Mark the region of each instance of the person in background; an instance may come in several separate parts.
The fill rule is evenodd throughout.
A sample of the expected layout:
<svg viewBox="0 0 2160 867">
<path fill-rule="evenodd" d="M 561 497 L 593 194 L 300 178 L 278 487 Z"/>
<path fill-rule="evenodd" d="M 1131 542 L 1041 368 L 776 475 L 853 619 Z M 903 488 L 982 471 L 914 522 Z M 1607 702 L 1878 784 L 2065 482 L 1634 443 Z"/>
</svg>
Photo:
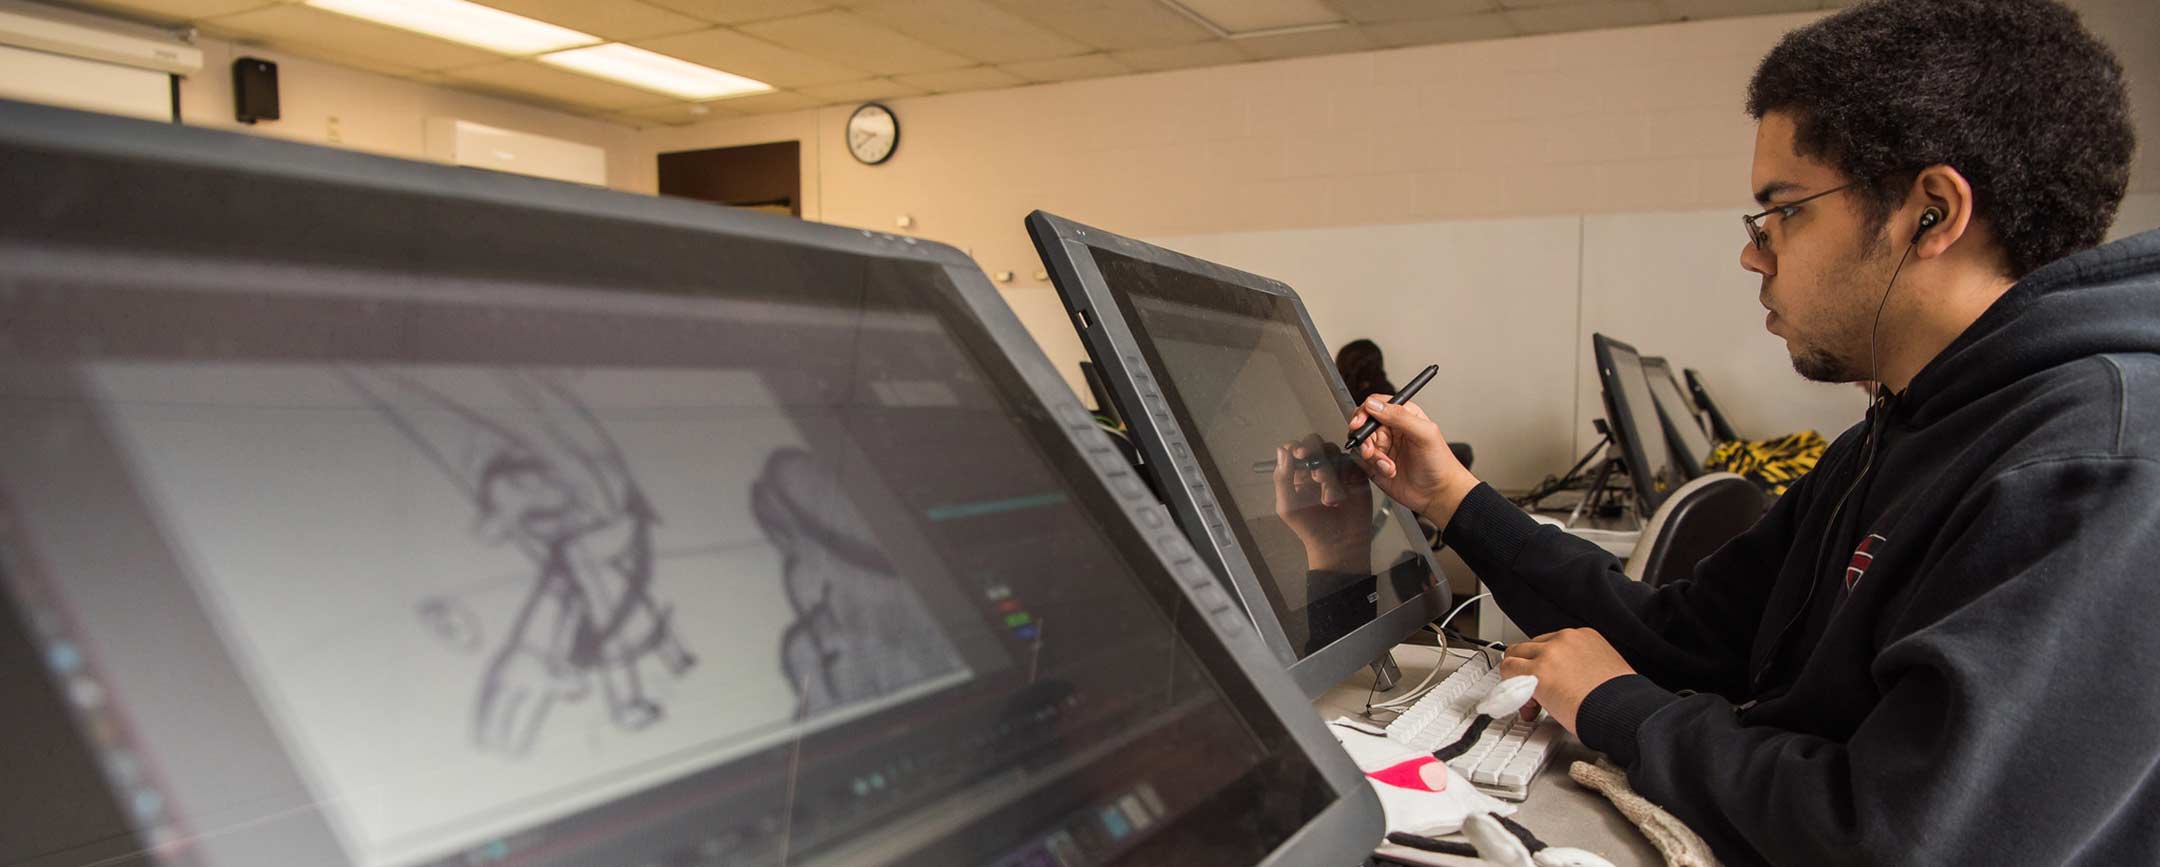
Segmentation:
<svg viewBox="0 0 2160 867">
<path fill-rule="evenodd" d="M 1336 366 L 1355 403 L 1361 404 L 1372 394 L 1393 395 L 1397 389 L 1387 378 L 1382 350 L 1372 340 L 1356 339 L 1342 346 L 1336 356 Z"/>
</svg>

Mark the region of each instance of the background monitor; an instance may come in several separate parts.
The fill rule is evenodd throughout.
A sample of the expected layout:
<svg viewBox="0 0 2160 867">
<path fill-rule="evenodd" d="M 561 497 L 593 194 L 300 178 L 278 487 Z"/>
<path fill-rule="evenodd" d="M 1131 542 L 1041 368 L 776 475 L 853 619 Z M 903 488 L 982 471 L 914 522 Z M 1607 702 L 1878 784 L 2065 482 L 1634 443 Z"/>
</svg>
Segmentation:
<svg viewBox="0 0 2160 867">
<path fill-rule="evenodd" d="M 1693 403 L 1682 390 L 1669 364 L 1661 357 L 1647 357 L 1640 360 L 1654 402 L 1674 458 L 1688 478 L 1700 477 L 1706 472 L 1705 466 L 1715 446 L 1703 429 L 1700 420 L 1692 409 Z"/>
<path fill-rule="evenodd" d="M 1722 442 L 1737 441 L 1741 439 L 1726 416 L 1722 412 L 1709 393 L 1702 377 L 1695 369 L 1685 369 L 1684 374 L 1689 392 L 1695 403 L 1708 419 L 1711 432 L 1717 441 Z"/>
<path fill-rule="evenodd" d="M 1158 511 L 981 273 L 957 249 L 784 218 L 209 131 L 0 103 L 0 429 L 0 706 L 8 707 L 0 863 L 253 865 L 705 864 L 1349 863 L 1367 855 L 1383 829 L 1372 790 L 1265 652 L 1237 607 Z"/>
<path fill-rule="evenodd" d="M 1170 506 L 1195 546 L 1220 573 L 1306 694 L 1315 697 L 1441 616 L 1449 592 L 1410 511 L 1386 499 L 1339 450 L 1352 408 L 1346 388 L 1295 293 L 1279 283 L 1038 212 L 1027 223 L 1057 288 L 1080 324 L 1082 341 L 1110 384 Z M 1277 448 L 1285 443 L 1311 451 L 1311 465 L 1277 470 Z"/>
<path fill-rule="evenodd" d="M 1593 346 L 1609 428 L 1626 461 L 1639 504 L 1646 517 L 1685 481 L 1673 455 L 1654 404 L 1651 388 L 1638 353 L 1632 346 L 1601 334 L 1593 334 Z"/>
<path fill-rule="evenodd" d="M 1093 413 L 1116 427 L 1124 427 L 1125 423 L 1118 407 L 1096 365 L 1091 362 L 1083 361 L 1078 363 L 1084 380 L 1088 386 L 1091 400 L 1094 402 Z"/>
</svg>

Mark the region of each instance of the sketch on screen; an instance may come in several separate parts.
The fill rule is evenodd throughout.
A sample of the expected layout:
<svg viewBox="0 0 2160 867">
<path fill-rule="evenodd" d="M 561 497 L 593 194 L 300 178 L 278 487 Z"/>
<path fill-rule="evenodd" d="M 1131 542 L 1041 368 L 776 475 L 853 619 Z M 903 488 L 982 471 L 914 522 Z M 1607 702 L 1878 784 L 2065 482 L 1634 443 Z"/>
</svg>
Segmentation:
<svg viewBox="0 0 2160 867">
<path fill-rule="evenodd" d="M 672 627 L 669 607 L 654 598 L 655 560 L 652 535 L 659 518 L 629 469 L 626 458 L 593 413 L 557 380 L 532 372 L 502 372 L 494 375 L 517 406 L 495 415 L 459 402 L 409 377 L 385 371 L 347 368 L 343 378 L 421 451 L 475 507 L 472 535 L 486 546 L 512 546 L 530 560 L 534 570 L 515 619 L 493 650 L 474 697 L 470 733 L 481 750 L 514 757 L 527 755 L 556 704 L 579 704 L 597 688 L 611 722 L 624 731 L 641 731 L 664 718 L 664 710 L 644 689 L 646 662 L 679 679 L 697 663 Z M 453 648 L 480 648 L 479 620 L 456 598 L 434 597 L 421 602 L 416 613 L 424 625 Z"/>
<path fill-rule="evenodd" d="M 782 558 L 782 582 L 795 617 L 781 636 L 782 673 L 797 692 L 796 719 L 806 719 L 828 709 L 893 693 L 938 676 L 963 670 L 962 659 L 924 604 L 880 548 L 870 528 L 832 471 L 806 451 L 782 447 L 771 454 L 751 492 L 752 509 L 758 523 Z"/>
</svg>

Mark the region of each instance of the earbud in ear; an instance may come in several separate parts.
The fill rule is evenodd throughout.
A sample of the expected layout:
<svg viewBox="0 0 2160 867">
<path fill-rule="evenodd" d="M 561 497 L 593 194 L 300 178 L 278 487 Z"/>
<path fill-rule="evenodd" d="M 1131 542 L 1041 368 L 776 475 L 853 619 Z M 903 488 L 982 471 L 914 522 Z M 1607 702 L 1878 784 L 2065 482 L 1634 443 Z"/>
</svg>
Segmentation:
<svg viewBox="0 0 2160 867">
<path fill-rule="evenodd" d="M 1938 224 L 1942 219 L 1944 215 L 1938 208 L 1930 207 L 1924 210 L 1918 221 L 1917 227 L 1911 242 L 1916 244 L 1920 238 Z"/>
</svg>

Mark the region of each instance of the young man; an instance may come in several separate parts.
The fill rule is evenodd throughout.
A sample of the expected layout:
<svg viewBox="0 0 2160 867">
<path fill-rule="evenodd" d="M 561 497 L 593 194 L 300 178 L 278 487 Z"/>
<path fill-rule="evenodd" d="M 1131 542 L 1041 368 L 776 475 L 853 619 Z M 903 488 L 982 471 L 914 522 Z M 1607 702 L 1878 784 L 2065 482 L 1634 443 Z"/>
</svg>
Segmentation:
<svg viewBox="0 0 2160 867">
<path fill-rule="evenodd" d="M 1691 578 L 1653 589 L 1625 580 L 1619 563 L 1593 545 L 1534 523 L 1452 460 L 1440 430 L 1414 406 L 1363 405 L 1384 427 L 1358 457 L 1387 493 L 1436 522 L 1515 622 L 1538 637 L 1509 648 L 1502 671 L 1540 677 L 1535 700 L 1586 743 L 1625 767 L 1634 786 L 1702 834 L 1727 864 L 2160 864 L 2160 623 L 2160 231 L 2097 248 L 2125 191 L 2134 146 L 2120 67 L 2068 10 L 2045 0 L 1876 0 L 1790 33 L 1762 62 L 1749 88 L 1749 110 L 1759 123 L 1752 182 L 1764 213 L 1750 216 L 1740 265 L 1760 275 L 1767 330 L 1784 340 L 1798 373 L 1814 381 L 1879 381 L 1876 404 L 1756 526 L 1699 564 Z"/>
</svg>

